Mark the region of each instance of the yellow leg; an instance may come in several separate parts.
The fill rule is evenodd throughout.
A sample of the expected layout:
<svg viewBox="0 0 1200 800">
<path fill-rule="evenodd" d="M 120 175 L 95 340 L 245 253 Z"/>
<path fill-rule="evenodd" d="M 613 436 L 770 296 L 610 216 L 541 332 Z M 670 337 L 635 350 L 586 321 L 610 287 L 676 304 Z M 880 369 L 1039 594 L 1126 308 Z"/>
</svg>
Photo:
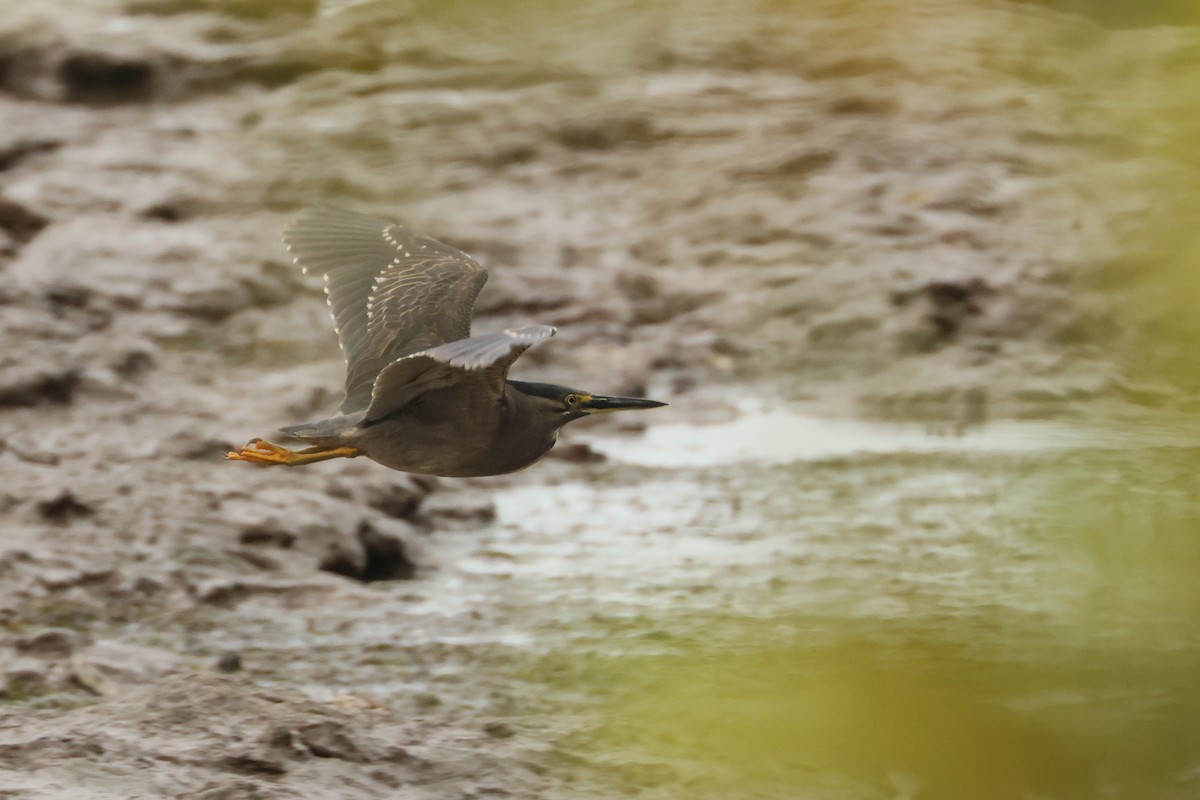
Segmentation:
<svg viewBox="0 0 1200 800">
<path fill-rule="evenodd" d="M 297 451 L 290 450 L 265 441 L 256 437 L 237 451 L 225 453 L 228 460 L 238 460 L 267 465 L 301 465 L 340 457 L 351 458 L 362 455 L 362 451 L 351 446 L 329 447 L 316 446 Z"/>
</svg>

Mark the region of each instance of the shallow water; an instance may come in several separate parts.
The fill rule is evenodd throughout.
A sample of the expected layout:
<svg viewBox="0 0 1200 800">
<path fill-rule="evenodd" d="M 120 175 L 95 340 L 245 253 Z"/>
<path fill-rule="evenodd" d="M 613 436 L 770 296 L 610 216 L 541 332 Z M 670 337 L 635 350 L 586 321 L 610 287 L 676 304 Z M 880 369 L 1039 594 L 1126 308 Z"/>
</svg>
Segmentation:
<svg viewBox="0 0 1200 800">
<path fill-rule="evenodd" d="M 987 424 L 934 426 L 821 416 L 762 400 L 744 400 L 737 403 L 735 416 L 726 422 L 703 425 L 673 424 L 652 426 L 639 438 L 596 440 L 593 447 L 619 462 L 658 467 L 705 467 L 746 462 L 786 464 L 798 460 L 813 460 L 884 453 L 1025 452 L 1077 447 L 1095 443 L 1095 435 L 1088 436 L 1083 430 L 1052 422 L 1004 421 Z"/>
<path fill-rule="evenodd" d="M 1037 420 L 958 421 L 936 424 L 822 416 L 788 404 L 753 398 L 736 401 L 731 419 L 708 424 L 680 423 L 653 425 L 641 437 L 597 438 L 588 443 L 609 458 L 622 463 L 653 467 L 692 468 L 744 463 L 780 464 L 876 454 L 922 453 L 929 454 L 1012 454 L 1091 449 L 1120 449 L 1135 446 L 1184 447 L 1200 445 L 1200 434 L 1183 418 L 1172 424 L 1126 426 L 1120 429 L 1090 423 Z"/>
</svg>

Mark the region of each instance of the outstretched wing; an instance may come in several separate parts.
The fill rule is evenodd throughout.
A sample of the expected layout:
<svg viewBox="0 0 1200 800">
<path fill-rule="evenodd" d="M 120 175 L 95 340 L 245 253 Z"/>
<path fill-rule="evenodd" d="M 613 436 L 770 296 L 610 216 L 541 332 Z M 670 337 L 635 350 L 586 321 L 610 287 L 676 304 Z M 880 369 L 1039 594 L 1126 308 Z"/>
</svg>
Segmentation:
<svg viewBox="0 0 1200 800">
<path fill-rule="evenodd" d="M 284 241 L 295 260 L 306 273 L 321 273 L 339 341 L 347 361 L 346 396 L 341 408 L 343 414 L 359 410 L 370 404 L 372 388 L 380 371 L 402 355 L 469 337 L 473 303 L 487 279 L 487 270 L 461 251 L 388 221 L 336 208 L 307 209 L 285 230 Z"/>
<path fill-rule="evenodd" d="M 480 392 L 488 392 L 497 399 L 501 397 L 508 371 L 517 358 L 533 345 L 554 335 L 557 330 L 550 326 L 535 326 L 477 336 L 440 345 L 399 358 L 384 368 L 376 379 L 365 420 L 374 421 L 397 411 L 420 395 L 432 390 L 471 382 Z"/>
</svg>

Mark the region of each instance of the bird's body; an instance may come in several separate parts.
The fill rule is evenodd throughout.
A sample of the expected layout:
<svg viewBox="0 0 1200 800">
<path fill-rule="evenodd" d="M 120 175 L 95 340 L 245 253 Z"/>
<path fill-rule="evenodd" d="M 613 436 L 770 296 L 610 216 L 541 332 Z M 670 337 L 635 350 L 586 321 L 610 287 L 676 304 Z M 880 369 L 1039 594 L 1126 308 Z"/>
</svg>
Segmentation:
<svg viewBox="0 0 1200 800">
<path fill-rule="evenodd" d="M 285 433 L 320 446 L 351 446 L 382 465 L 402 471 L 453 477 L 470 477 L 515 471 L 529 465 L 547 453 L 556 441 L 557 429 L 547 432 L 525 420 L 530 408 L 512 396 L 514 389 L 506 386 L 508 397 L 497 406 L 491 398 L 455 387 L 447 387 L 426 394 L 400 411 L 374 421 L 366 421 L 360 413 L 282 429 Z M 460 437 L 464 419 L 478 420 L 481 424 L 472 425 L 472 437 L 468 442 Z M 458 442 L 453 448 L 447 447 L 447 442 Z"/>
<path fill-rule="evenodd" d="M 471 337 L 470 320 L 474 299 L 488 277 L 482 266 L 460 251 L 389 222 L 338 209 L 310 209 L 286 230 L 284 239 L 301 268 L 322 273 L 338 339 L 347 358 L 346 396 L 337 417 L 285 428 L 282 432 L 312 445 L 297 452 L 256 439 L 226 457 L 255 463 L 298 465 L 331 458 L 366 456 L 385 466 L 407 472 L 462 477 L 502 474 L 526 467 L 550 451 L 561 427 L 571 421 L 596 412 L 662 406 L 656 401 L 594 395 L 560 386 L 507 380 L 508 368 L 527 348 L 555 334 L 551 326 L 529 327 Z"/>
</svg>

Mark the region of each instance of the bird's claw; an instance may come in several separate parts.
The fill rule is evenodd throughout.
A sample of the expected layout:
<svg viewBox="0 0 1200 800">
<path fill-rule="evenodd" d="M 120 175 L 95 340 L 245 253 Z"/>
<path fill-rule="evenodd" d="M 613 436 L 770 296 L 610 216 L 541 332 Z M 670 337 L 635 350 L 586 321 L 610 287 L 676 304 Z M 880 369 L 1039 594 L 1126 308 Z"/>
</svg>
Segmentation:
<svg viewBox="0 0 1200 800">
<path fill-rule="evenodd" d="M 236 460 L 269 465 L 294 463 L 295 452 L 276 445 L 259 438 L 253 438 L 245 445 L 236 451 L 226 452 L 226 460 Z"/>
<path fill-rule="evenodd" d="M 255 437 L 239 450 L 226 453 L 226 459 L 268 465 L 302 465 L 335 458 L 352 458 L 363 455 L 363 451 L 351 446 L 323 447 L 319 446 L 311 447 L 301 451 L 294 451 Z"/>
</svg>

